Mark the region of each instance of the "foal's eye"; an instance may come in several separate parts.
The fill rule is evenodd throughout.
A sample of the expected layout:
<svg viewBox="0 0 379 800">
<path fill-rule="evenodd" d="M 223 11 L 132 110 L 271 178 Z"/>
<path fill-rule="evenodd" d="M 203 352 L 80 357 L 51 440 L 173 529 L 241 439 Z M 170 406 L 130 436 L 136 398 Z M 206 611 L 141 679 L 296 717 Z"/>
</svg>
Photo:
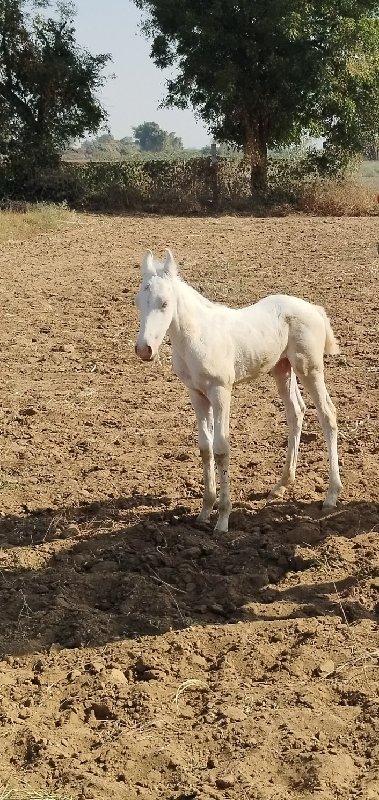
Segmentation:
<svg viewBox="0 0 379 800">
<path fill-rule="evenodd" d="M 167 302 L 163 302 L 161 306 L 162 311 L 163 310 L 167 308 Z"/>
</svg>

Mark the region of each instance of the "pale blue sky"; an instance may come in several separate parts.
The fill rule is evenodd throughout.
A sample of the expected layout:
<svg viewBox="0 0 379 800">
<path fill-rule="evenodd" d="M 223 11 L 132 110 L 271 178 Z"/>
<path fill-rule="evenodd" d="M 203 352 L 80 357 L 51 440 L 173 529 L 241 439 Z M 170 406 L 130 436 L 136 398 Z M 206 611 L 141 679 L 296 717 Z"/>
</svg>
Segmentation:
<svg viewBox="0 0 379 800">
<path fill-rule="evenodd" d="M 116 78 L 107 82 L 102 92 L 101 99 L 109 114 L 109 123 L 112 134 L 117 138 L 132 134 L 131 127 L 146 121 L 156 121 L 164 130 L 173 131 L 182 138 L 185 147 L 201 147 L 208 143 L 210 139 L 204 126 L 196 120 L 191 110 L 187 111 L 159 109 L 158 107 L 165 94 L 165 74 L 156 68 L 149 56 L 149 46 L 138 27 L 141 17 L 141 13 L 130 0 L 76 0 L 75 4 L 78 12 L 76 23 L 77 40 L 81 45 L 85 46 L 93 53 L 108 52 L 112 55 L 113 63 L 109 68 L 109 72 L 115 72 Z"/>
</svg>

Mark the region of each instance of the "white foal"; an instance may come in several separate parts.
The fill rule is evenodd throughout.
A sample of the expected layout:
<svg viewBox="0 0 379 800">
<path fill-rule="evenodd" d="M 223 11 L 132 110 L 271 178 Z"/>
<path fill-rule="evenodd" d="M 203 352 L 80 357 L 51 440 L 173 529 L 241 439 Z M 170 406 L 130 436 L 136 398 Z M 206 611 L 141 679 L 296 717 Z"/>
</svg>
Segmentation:
<svg viewBox="0 0 379 800">
<path fill-rule="evenodd" d="M 271 497 L 282 497 L 287 487 L 294 482 L 305 405 L 297 384 L 296 375 L 308 391 L 315 405 L 327 445 L 329 458 L 329 486 L 324 506 L 335 506 L 342 487 L 338 464 L 336 411 L 325 386 L 323 355 L 338 353 L 338 345 L 324 309 L 292 296 L 280 295 L 269 296 L 248 307 L 233 309 L 207 300 L 180 278 L 172 253 L 168 249 L 165 264 L 155 262 L 151 251 L 147 251 L 142 263 L 142 284 L 136 300 L 140 313 L 140 328 L 135 349 L 142 361 L 153 361 L 167 331 L 172 345 L 174 371 L 188 388 L 197 419 L 199 444 L 204 473 L 204 494 L 200 520 L 208 522 L 216 500 L 215 461 L 218 469 L 220 492 L 216 530 L 227 532 L 231 507 L 229 485 L 229 415 L 233 383 L 254 379 L 263 373 L 270 373 L 275 379 L 285 410 L 288 428 L 288 452 L 281 480 L 272 488 Z"/>
</svg>

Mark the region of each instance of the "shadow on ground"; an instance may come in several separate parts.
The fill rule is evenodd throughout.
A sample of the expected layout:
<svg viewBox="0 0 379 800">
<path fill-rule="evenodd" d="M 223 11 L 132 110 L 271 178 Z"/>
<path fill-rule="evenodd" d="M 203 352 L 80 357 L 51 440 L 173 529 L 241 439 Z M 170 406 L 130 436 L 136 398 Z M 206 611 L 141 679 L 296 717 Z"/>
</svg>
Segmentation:
<svg viewBox="0 0 379 800">
<path fill-rule="evenodd" d="M 0 575 L 0 596 L 2 615 L 0 650 L 3 655 L 34 652 L 52 646 L 69 648 L 102 645 L 115 640 L 162 633 L 172 629 L 253 619 L 266 620 L 339 614 L 349 621 L 366 617 L 375 620 L 379 608 L 375 601 L 375 561 L 372 540 L 379 528 L 379 506 L 373 503 L 352 503 L 343 505 L 334 513 L 323 516 L 318 504 L 301 504 L 291 501 L 267 505 L 254 512 L 246 508 L 234 509 L 229 534 L 214 534 L 208 526 L 196 522 L 188 507 L 170 508 L 170 498 L 134 496 L 54 511 L 46 509 L 20 517 L 4 516 L 0 523 L 1 568 Z"/>
</svg>

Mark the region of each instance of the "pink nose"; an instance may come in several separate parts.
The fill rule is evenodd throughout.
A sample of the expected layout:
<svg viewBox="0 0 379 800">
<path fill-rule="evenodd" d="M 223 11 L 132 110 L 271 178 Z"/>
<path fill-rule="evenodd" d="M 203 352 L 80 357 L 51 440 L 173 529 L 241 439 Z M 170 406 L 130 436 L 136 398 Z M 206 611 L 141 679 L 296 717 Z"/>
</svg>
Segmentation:
<svg viewBox="0 0 379 800">
<path fill-rule="evenodd" d="M 135 346 L 135 350 L 136 354 L 140 359 L 144 361 L 148 361 L 152 360 L 152 350 L 150 346 L 148 345 L 139 346 L 137 343 Z"/>
</svg>

